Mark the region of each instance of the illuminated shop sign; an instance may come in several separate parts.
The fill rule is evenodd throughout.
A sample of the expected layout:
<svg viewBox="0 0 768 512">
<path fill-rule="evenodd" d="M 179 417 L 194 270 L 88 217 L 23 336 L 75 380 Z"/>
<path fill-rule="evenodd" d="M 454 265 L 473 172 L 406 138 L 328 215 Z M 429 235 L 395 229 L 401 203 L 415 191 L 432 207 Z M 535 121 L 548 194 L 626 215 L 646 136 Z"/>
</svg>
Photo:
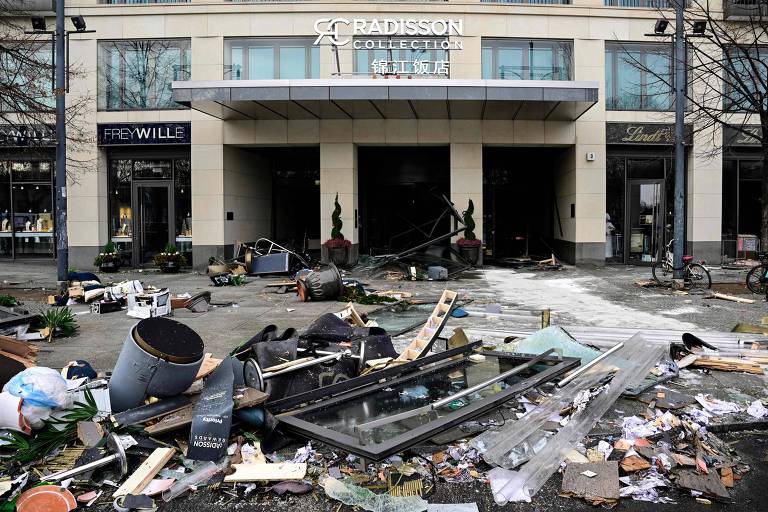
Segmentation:
<svg viewBox="0 0 768 512">
<path fill-rule="evenodd" d="M 449 50 L 463 50 L 463 40 L 449 40 L 451 36 L 463 36 L 463 20 L 445 19 L 397 19 L 369 20 L 357 18 L 322 18 L 315 21 L 314 27 L 317 37 L 314 44 L 319 45 L 325 41 L 336 48 L 351 44 L 352 48 L 357 51 L 374 50 L 387 50 L 388 58 L 373 59 L 370 63 L 370 70 L 372 74 L 381 75 L 404 73 L 418 75 L 448 75 L 450 70 Z M 405 59 L 397 59 L 401 51 L 416 55 Z M 445 55 L 445 58 L 429 58 L 434 54 Z"/>
<path fill-rule="evenodd" d="M 174 144 L 190 144 L 191 123 L 144 123 L 140 124 L 98 124 L 98 145 L 151 145 Z"/>
</svg>

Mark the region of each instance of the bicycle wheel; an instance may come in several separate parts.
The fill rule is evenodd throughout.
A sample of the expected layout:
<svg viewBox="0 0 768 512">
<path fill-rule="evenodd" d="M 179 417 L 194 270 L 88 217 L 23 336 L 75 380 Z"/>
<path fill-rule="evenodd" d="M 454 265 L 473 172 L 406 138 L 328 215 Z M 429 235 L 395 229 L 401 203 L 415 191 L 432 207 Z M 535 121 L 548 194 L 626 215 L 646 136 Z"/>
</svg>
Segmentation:
<svg viewBox="0 0 768 512">
<path fill-rule="evenodd" d="M 659 283 L 664 285 L 671 284 L 673 273 L 671 266 L 664 262 L 655 262 L 652 267 L 652 275 L 654 280 Z"/>
<path fill-rule="evenodd" d="M 707 289 L 711 288 L 711 277 L 709 272 L 702 264 L 692 263 L 686 267 L 686 280 L 688 281 L 689 289 L 699 288 L 700 289 Z"/>
<path fill-rule="evenodd" d="M 751 292 L 755 294 L 764 295 L 766 294 L 766 284 L 765 275 L 768 270 L 768 264 L 762 264 L 752 268 L 748 273 L 746 279 L 746 283 Z"/>
</svg>

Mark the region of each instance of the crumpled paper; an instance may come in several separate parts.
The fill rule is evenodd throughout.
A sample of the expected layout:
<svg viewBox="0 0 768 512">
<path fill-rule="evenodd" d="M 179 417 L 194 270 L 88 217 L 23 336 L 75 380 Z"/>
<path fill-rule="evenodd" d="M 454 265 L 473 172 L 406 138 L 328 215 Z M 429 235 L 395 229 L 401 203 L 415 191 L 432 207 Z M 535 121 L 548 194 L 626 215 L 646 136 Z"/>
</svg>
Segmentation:
<svg viewBox="0 0 768 512">
<path fill-rule="evenodd" d="M 718 415 L 722 415 L 740 412 L 742 409 L 738 404 L 717 399 L 711 395 L 697 394 L 695 398 L 698 403 L 708 412 Z"/>
<path fill-rule="evenodd" d="M 750 404 L 747 409 L 747 413 L 753 417 L 760 419 L 768 416 L 768 409 L 765 408 L 760 400 L 756 400 Z"/>
</svg>

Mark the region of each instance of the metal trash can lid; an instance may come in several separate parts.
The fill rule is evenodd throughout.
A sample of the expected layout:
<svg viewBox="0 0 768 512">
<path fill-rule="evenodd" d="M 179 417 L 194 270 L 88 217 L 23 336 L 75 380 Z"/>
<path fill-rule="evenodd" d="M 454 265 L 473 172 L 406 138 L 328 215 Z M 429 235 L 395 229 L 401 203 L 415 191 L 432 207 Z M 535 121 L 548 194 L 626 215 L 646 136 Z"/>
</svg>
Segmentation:
<svg viewBox="0 0 768 512">
<path fill-rule="evenodd" d="M 155 317 L 141 320 L 134 329 L 133 338 L 142 349 L 156 357 L 178 364 L 186 364 L 196 362 L 202 358 L 204 351 L 204 344 L 202 338 L 192 329 L 187 326 L 176 321 L 161 317 Z"/>
</svg>

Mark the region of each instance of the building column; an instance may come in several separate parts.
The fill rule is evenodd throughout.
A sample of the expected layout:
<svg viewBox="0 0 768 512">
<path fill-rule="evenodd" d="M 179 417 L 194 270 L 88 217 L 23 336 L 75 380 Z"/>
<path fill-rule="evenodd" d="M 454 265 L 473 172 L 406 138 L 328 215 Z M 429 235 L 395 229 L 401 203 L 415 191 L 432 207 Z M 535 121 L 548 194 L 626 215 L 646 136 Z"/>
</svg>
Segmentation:
<svg viewBox="0 0 768 512">
<path fill-rule="evenodd" d="M 357 156 L 357 147 L 350 136 L 346 142 L 320 142 L 320 206 L 321 244 L 331 238 L 332 225 L 331 220 L 335 199 L 338 193 L 338 200 L 341 207 L 342 233 L 346 239 L 351 240 L 350 262 L 357 261 L 359 246 L 359 232 L 356 220 L 359 204 Z M 321 245 L 323 260 L 327 261 L 327 251 L 324 245 Z"/>
<path fill-rule="evenodd" d="M 195 119 L 204 114 L 198 114 L 193 117 L 192 126 L 191 155 L 192 240 L 194 267 L 198 269 L 206 268 L 210 256 L 221 258 L 226 257 L 224 250 L 225 244 L 225 227 L 226 217 L 224 205 L 225 197 L 224 181 L 225 177 L 224 150 L 222 132 L 223 121 L 208 119 Z"/>
<path fill-rule="evenodd" d="M 450 199 L 460 214 L 467 209 L 469 200 L 473 200 L 474 208 L 475 234 L 478 239 L 482 239 L 483 233 L 483 146 L 481 142 L 451 142 L 450 147 Z M 452 125 L 452 140 L 457 139 L 453 136 L 455 131 L 454 121 Z M 479 136 L 481 132 L 479 128 L 476 132 Z M 451 242 L 455 242 L 458 237 L 454 237 Z"/>
<path fill-rule="evenodd" d="M 686 253 L 693 255 L 696 260 L 702 259 L 708 262 L 722 262 L 722 154 L 701 154 L 696 145 L 707 147 L 714 141 L 722 140 L 721 128 L 717 126 L 696 134 L 693 148 L 687 156 L 686 199 Z"/>
</svg>

